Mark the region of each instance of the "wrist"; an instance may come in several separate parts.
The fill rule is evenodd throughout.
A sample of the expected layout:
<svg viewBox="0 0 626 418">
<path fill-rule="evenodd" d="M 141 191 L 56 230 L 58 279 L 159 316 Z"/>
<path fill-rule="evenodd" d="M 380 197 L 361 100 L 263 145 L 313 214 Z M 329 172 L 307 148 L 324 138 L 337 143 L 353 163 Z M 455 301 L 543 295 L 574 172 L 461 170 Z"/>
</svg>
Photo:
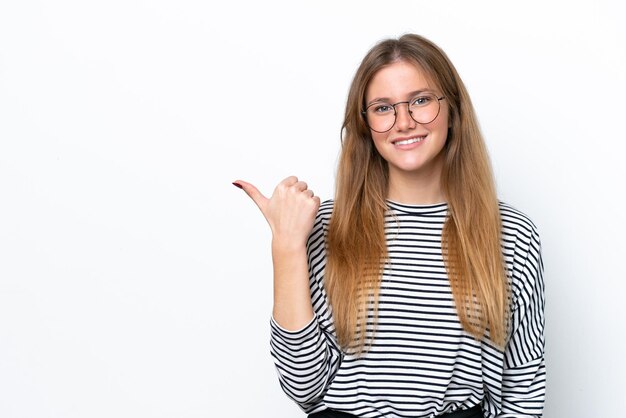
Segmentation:
<svg viewBox="0 0 626 418">
<path fill-rule="evenodd" d="M 306 253 L 306 243 L 304 242 L 295 241 L 292 239 L 282 239 L 273 237 L 272 242 L 272 253 L 275 255 L 283 255 L 288 256 L 290 255 Z"/>
</svg>

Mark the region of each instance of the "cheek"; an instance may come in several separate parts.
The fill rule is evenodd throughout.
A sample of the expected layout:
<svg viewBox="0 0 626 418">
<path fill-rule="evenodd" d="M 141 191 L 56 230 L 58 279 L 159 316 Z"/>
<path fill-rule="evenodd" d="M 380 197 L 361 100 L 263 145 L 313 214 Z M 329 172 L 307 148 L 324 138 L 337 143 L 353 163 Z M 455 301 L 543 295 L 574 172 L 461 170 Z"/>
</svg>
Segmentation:
<svg viewBox="0 0 626 418">
<path fill-rule="evenodd" d="M 442 120 L 445 126 L 449 127 L 450 129 L 452 125 L 452 121 L 451 116 L 449 111 L 446 111 L 445 114 L 442 115 Z"/>
<path fill-rule="evenodd" d="M 436 131 L 440 135 L 447 135 L 451 122 L 447 114 L 440 114 L 435 121 L 430 124 L 429 129 L 432 131 Z"/>
<path fill-rule="evenodd" d="M 384 153 L 383 143 L 384 139 L 382 138 L 382 134 L 377 134 L 373 132 L 372 132 L 370 142 L 375 153 L 381 156 L 382 156 L 381 152 Z"/>
<path fill-rule="evenodd" d="M 385 133 L 378 133 L 372 132 L 371 135 L 372 140 L 376 149 L 380 152 L 380 147 L 384 144 L 386 143 L 388 135 Z"/>
<path fill-rule="evenodd" d="M 384 134 L 373 132 L 371 132 L 371 137 L 374 142 L 377 143 L 384 141 L 386 135 Z"/>
</svg>

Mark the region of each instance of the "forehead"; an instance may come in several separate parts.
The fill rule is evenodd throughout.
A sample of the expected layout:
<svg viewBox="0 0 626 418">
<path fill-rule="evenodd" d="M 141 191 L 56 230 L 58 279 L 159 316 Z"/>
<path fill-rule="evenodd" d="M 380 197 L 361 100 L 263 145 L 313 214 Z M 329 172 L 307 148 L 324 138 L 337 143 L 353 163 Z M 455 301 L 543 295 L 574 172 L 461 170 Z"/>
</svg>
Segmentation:
<svg viewBox="0 0 626 418">
<path fill-rule="evenodd" d="M 432 77 L 417 64 L 403 60 L 392 63 L 382 68 L 376 72 L 367 85 L 365 92 L 365 100 L 368 102 L 377 98 L 383 98 L 403 100 L 410 94 L 416 91 L 423 90 L 436 90 L 436 84 L 432 81 Z"/>
</svg>

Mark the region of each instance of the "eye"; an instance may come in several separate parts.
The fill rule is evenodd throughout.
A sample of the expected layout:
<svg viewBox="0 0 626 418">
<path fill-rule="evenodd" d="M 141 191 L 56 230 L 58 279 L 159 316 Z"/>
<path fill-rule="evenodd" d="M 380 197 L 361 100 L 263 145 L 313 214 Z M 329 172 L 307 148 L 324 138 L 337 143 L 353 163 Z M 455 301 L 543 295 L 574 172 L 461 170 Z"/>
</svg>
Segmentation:
<svg viewBox="0 0 626 418">
<path fill-rule="evenodd" d="M 380 114 L 384 114 L 388 113 L 393 112 L 393 108 L 390 104 L 384 103 L 383 103 L 372 106 L 371 111 L 372 109 L 373 113 Z"/>
<path fill-rule="evenodd" d="M 429 104 L 433 99 L 431 96 L 419 96 L 414 98 L 411 102 L 411 106 L 425 106 Z"/>
</svg>

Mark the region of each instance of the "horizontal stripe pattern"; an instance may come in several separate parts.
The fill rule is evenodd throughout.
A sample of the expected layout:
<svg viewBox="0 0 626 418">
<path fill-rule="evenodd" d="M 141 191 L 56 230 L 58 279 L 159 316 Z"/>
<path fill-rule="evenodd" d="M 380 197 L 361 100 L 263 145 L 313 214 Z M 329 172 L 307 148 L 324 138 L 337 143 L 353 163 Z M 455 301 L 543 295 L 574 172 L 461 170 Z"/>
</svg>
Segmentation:
<svg viewBox="0 0 626 418">
<path fill-rule="evenodd" d="M 331 408 L 366 417 L 431 417 L 482 403 L 486 418 L 541 416 L 545 393 L 544 332 L 544 286 L 540 242 L 536 227 L 527 216 L 507 204 L 500 202 L 502 225 L 502 247 L 511 287 L 510 335 L 504 352 L 487 340 L 477 341 L 463 330 L 458 318 L 442 255 L 441 234 L 448 212 L 447 204 L 415 206 L 388 201 L 389 209 L 385 218 L 385 230 L 389 259 L 383 269 L 377 326 L 373 342 L 368 352 L 359 357 L 342 352 L 337 343 L 330 309 L 324 287 L 325 238 L 333 206 L 332 200 L 322 203 L 307 245 L 311 292 L 315 317 L 301 330 L 289 331 L 282 328 L 271 318 L 270 348 L 282 388 L 307 414 Z M 374 332 L 371 314 L 367 331 Z"/>
</svg>

